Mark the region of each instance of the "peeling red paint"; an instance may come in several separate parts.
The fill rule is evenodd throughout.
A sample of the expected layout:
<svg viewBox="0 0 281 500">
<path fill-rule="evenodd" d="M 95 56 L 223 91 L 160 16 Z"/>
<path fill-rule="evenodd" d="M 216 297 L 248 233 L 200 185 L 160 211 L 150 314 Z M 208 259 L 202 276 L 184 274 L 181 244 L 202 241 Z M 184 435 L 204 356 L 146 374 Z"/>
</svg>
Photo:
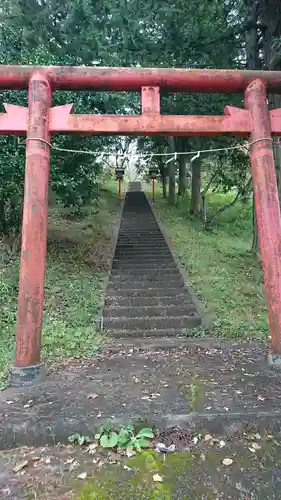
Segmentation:
<svg viewBox="0 0 281 500">
<path fill-rule="evenodd" d="M 252 131 L 250 138 L 250 148 L 251 164 L 255 203 L 260 245 L 264 275 L 265 290 L 269 314 L 269 320 L 272 337 L 272 349 L 275 354 L 281 354 L 281 220 L 276 177 L 269 116 L 267 104 L 267 97 L 265 85 L 261 80 L 256 80 L 249 85 L 245 93 L 245 104 L 249 111 L 250 122 Z"/>
<path fill-rule="evenodd" d="M 149 115 L 159 115 L 160 113 L 160 91 L 159 87 L 142 87 L 141 92 L 141 102 L 142 114 Z"/>
<path fill-rule="evenodd" d="M 16 367 L 25 367 L 40 363 L 41 330 L 42 324 L 44 291 L 48 206 L 48 188 L 50 157 L 50 148 L 46 143 L 33 139 L 40 138 L 46 141 L 50 141 L 49 126 L 49 110 L 51 105 L 52 93 L 48 80 L 38 72 L 31 79 L 29 85 L 29 110 L 27 130 L 26 163 L 23 219 L 22 230 L 22 247 L 20 269 L 19 294 L 16 342 Z"/>
<path fill-rule="evenodd" d="M 168 135 L 199 136 L 214 136 L 221 135 L 248 136 L 251 131 L 248 110 L 226 106 L 224 116 L 200 116 L 162 115 L 158 114 L 158 104 L 150 102 L 148 108 L 145 104 L 143 115 L 79 115 L 72 114 L 73 104 L 50 108 L 50 134 L 60 133 L 82 135 L 142 135 L 151 136 L 163 134 Z M 0 113 L 0 134 L 23 134 L 27 131 L 28 108 L 6 105 L 7 113 Z M 281 136 L 281 109 L 276 109 L 270 112 L 271 135 Z"/>
<path fill-rule="evenodd" d="M 281 71 L 232 70 L 165 68 L 133 68 L 129 67 L 119 68 L 75 66 L 76 67 L 36 66 L 10 66 L 0 65 L 0 89 L 26 89 L 30 78 L 35 71 L 45 75 L 50 80 L 53 90 L 59 89 L 64 90 L 106 90 L 129 91 L 140 91 L 142 87 L 159 87 L 163 90 L 170 92 L 222 92 L 226 93 L 243 92 L 249 83 L 258 78 L 262 79 L 267 85 L 271 93 L 281 93 Z"/>
</svg>

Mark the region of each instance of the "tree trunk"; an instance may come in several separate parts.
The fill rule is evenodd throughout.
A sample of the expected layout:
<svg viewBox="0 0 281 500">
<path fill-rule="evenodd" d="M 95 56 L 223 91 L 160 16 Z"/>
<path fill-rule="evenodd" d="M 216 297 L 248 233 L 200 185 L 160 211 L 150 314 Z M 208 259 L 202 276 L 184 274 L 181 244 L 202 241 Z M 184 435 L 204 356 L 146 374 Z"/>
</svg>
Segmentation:
<svg viewBox="0 0 281 500">
<path fill-rule="evenodd" d="M 261 69 L 261 63 L 259 55 L 259 38 L 257 29 L 259 12 L 259 8 L 258 4 L 256 0 L 247 0 L 246 4 L 247 6 L 247 17 L 246 24 L 245 39 L 247 62 L 247 69 Z M 252 207 L 253 213 L 252 221 L 253 219 L 252 234 L 252 244 L 251 251 L 255 254 L 257 254 L 259 250 L 258 233 L 256 217 L 255 209 L 254 196 L 253 198 L 253 203 Z"/>
<path fill-rule="evenodd" d="M 279 203 L 280 205 L 281 195 L 281 142 L 277 143 L 278 138 L 274 138 L 273 148 L 275 164 L 275 166 L 277 181 L 278 189 Z M 281 108 L 281 95 L 270 95 L 269 98 L 269 109 L 272 109 Z M 280 142 L 280 137 L 279 140 Z"/>
<path fill-rule="evenodd" d="M 281 34 L 281 5 L 279 0 L 261 0 L 261 10 L 260 15 L 263 27 L 264 27 L 263 40 L 262 38 L 263 45 L 264 67 L 269 70 L 281 70 L 281 48 L 277 41 L 280 40 Z M 273 147 L 277 180 L 278 186 L 279 202 L 281 199 L 281 148 L 280 144 L 276 144 L 276 138 Z M 281 107 L 281 95 L 268 95 L 268 105 L 270 110 Z"/>
<path fill-rule="evenodd" d="M 259 55 L 259 38 L 257 28 L 258 22 L 259 8 L 258 4 L 256 0 L 246 0 L 247 7 L 247 11 L 246 28 L 245 35 L 246 57 L 247 59 L 246 64 L 248 69 L 261 69 L 261 61 Z"/>
<path fill-rule="evenodd" d="M 179 158 L 179 176 L 178 195 L 179 197 L 183 197 L 186 191 L 186 159 L 184 155 L 180 155 Z"/>
<path fill-rule="evenodd" d="M 175 205 L 176 201 L 175 179 L 175 177 L 177 165 L 176 161 L 173 160 L 169 162 L 168 177 L 169 175 L 169 186 L 168 203 L 171 205 Z M 174 152 L 175 151 L 174 144 L 174 137 L 170 136 L 169 138 L 170 152 Z"/>
<path fill-rule="evenodd" d="M 195 216 L 199 216 L 200 215 L 201 181 L 201 159 L 200 157 L 195 159 L 192 163 L 192 167 L 191 172 L 192 176 L 191 183 L 191 191 L 190 210 L 190 214 Z"/>
<path fill-rule="evenodd" d="M 160 156 L 159 163 L 159 168 L 162 186 L 162 195 L 163 199 L 166 199 L 167 197 L 167 169 L 165 164 L 162 158 Z"/>
<path fill-rule="evenodd" d="M 169 192 L 168 201 L 170 205 L 175 205 L 176 201 L 175 179 L 176 166 L 175 161 L 171 161 L 169 165 Z"/>
<path fill-rule="evenodd" d="M 252 235 L 252 241 L 251 252 L 256 255 L 259 251 L 259 246 L 258 231 L 256 215 L 255 204 L 254 200 L 254 196 L 253 194 L 252 201 L 252 222 L 253 226 Z"/>
</svg>

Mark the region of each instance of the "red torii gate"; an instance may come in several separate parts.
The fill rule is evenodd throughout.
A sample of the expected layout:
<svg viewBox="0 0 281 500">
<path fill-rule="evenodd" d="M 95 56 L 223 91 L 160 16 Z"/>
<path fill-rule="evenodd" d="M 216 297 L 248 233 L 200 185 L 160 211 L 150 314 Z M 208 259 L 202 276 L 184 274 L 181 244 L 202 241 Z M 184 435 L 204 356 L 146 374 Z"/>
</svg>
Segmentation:
<svg viewBox="0 0 281 500">
<path fill-rule="evenodd" d="M 41 375 L 42 367 L 40 355 L 47 231 L 49 169 L 50 165 L 50 136 L 55 133 L 90 135 L 110 134 L 131 135 L 199 135 L 203 136 L 232 135 L 249 137 L 251 166 L 256 210 L 272 341 L 272 353 L 269 357 L 270 364 L 281 368 L 281 221 L 271 135 L 281 136 L 281 108 L 268 112 L 267 93 L 281 93 L 281 72 L 265 71 L 210 70 L 79 67 L 0 66 L 0 89 L 29 89 L 28 108 L 5 104 L 6 113 L 0 114 L 0 134 L 26 134 L 26 161 L 22 239 L 16 343 L 16 362 L 11 371 L 13 385 L 27 384 Z M 74 115 L 72 104 L 51 108 L 52 92 L 59 90 L 92 90 L 141 92 L 142 115 L 123 116 L 117 115 Z M 224 116 L 169 116 L 160 114 L 160 90 L 167 92 L 244 92 L 246 109 L 225 106 Z"/>
</svg>

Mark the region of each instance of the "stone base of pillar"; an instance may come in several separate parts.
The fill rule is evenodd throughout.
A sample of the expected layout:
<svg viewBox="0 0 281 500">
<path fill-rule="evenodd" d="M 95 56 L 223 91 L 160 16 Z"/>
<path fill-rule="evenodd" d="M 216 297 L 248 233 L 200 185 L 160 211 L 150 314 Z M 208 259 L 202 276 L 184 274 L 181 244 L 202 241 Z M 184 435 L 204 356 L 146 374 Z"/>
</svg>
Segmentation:
<svg viewBox="0 0 281 500">
<path fill-rule="evenodd" d="M 26 367 L 22 367 L 10 366 L 10 381 L 9 386 L 14 388 L 19 387 L 26 387 L 39 382 L 45 378 L 46 374 L 45 367 L 43 363 Z"/>
</svg>

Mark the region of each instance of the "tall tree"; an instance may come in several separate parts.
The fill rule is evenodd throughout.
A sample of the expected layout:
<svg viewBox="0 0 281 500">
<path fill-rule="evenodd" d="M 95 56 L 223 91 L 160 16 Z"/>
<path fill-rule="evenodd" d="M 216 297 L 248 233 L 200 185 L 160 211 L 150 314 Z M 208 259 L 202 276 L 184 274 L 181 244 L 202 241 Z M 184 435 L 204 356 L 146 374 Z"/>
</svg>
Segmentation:
<svg viewBox="0 0 281 500">
<path fill-rule="evenodd" d="M 246 63 L 247 69 L 261 69 L 260 48 L 260 38 L 258 30 L 259 13 L 260 9 L 259 2 L 256 0 L 246 0 L 246 11 L 245 34 Z M 254 196 L 253 194 L 252 203 L 252 209 L 253 231 L 252 244 L 251 251 L 255 254 L 259 251 L 258 233 L 257 222 L 255 206 Z"/>
</svg>

